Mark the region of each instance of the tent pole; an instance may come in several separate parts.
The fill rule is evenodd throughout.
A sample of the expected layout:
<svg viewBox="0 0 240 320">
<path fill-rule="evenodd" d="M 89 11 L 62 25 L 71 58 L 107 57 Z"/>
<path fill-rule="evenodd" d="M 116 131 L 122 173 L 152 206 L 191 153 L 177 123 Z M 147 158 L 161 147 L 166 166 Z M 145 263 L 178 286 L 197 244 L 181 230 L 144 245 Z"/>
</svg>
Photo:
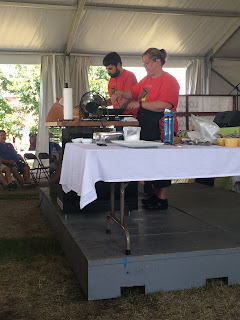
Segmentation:
<svg viewBox="0 0 240 320">
<path fill-rule="evenodd" d="M 56 100 L 56 57 L 54 53 L 53 55 L 53 60 L 52 71 L 52 75 L 53 91 L 53 97 L 55 103 Z"/>
<path fill-rule="evenodd" d="M 209 74 L 210 72 L 209 63 L 211 63 L 211 60 L 210 59 L 212 54 L 212 50 L 210 50 L 206 56 L 205 61 L 205 94 L 209 95 Z"/>
</svg>

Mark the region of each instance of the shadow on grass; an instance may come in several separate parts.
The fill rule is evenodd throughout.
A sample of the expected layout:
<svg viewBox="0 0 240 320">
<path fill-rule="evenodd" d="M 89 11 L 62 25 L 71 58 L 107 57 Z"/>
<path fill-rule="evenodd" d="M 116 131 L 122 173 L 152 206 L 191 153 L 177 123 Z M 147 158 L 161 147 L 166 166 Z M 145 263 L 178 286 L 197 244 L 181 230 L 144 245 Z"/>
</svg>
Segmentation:
<svg viewBox="0 0 240 320">
<path fill-rule="evenodd" d="M 0 199 L 8 200 L 15 199 L 32 199 L 39 198 L 39 194 L 40 190 L 39 188 L 37 188 L 30 190 L 18 189 L 14 191 L 1 190 L 0 193 Z"/>
<path fill-rule="evenodd" d="M 0 238 L 0 262 L 7 259 L 26 260 L 32 260 L 33 256 L 41 254 L 46 255 L 62 255 L 63 253 L 58 242 L 53 238 L 33 237 L 31 238 L 22 238 L 8 239 Z"/>
<path fill-rule="evenodd" d="M 41 185 L 35 185 L 35 187 L 30 189 L 21 188 L 17 188 L 17 189 L 13 191 L 9 191 L 5 189 L 1 188 L 0 189 L 0 199 L 8 200 L 17 199 L 37 199 L 39 198 L 40 190 L 43 187 L 48 187 L 49 189 L 49 185 L 47 184 L 43 184 Z"/>
</svg>

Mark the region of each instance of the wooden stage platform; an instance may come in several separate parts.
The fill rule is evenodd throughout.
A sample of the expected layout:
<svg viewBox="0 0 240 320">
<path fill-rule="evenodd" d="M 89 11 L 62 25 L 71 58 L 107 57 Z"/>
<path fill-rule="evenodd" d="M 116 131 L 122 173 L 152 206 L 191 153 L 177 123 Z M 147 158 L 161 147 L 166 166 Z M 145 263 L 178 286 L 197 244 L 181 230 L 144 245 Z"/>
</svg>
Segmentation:
<svg viewBox="0 0 240 320">
<path fill-rule="evenodd" d="M 180 184 L 172 185 L 169 191 L 169 202 L 170 206 L 167 211 L 149 212 L 142 209 L 141 199 L 144 195 L 139 192 L 139 210 L 125 216 L 125 225 L 129 228 L 131 243 L 131 255 L 125 256 L 125 242 L 124 231 L 111 221 L 111 234 L 106 234 L 106 212 L 96 212 L 84 214 L 69 214 L 66 221 L 63 213 L 56 203 L 50 196 L 48 188 L 42 188 L 40 193 L 41 207 L 48 219 L 51 226 L 80 282 L 83 292 L 89 300 L 119 297 L 125 288 L 138 287 L 146 293 L 183 289 L 204 286 L 208 279 L 222 278 L 229 284 L 240 284 L 240 194 L 194 183 L 195 184 Z"/>
</svg>

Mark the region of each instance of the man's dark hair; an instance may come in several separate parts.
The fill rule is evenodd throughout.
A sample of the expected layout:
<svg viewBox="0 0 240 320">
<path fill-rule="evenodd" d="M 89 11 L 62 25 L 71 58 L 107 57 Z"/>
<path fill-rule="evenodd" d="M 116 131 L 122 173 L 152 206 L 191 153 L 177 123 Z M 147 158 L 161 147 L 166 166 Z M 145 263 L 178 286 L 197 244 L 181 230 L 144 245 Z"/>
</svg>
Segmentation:
<svg viewBox="0 0 240 320">
<path fill-rule="evenodd" d="M 116 52 L 111 52 L 105 56 L 103 60 L 103 64 L 105 67 L 111 65 L 117 66 L 117 65 L 119 62 L 122 67 L 122 63 L 121 58 Z"/>
</svg>

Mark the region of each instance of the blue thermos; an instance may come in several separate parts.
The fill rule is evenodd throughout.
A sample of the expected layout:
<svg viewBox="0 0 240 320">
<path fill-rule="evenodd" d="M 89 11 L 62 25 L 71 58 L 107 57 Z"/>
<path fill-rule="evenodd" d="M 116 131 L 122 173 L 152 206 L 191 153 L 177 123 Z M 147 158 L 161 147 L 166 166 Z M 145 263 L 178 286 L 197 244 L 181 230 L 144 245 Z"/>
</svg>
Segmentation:
<svg viewBox="0 0 240 320">
<path fill-rule="evenodd" d="M 173 111 L 169 109 L 165 109 L 164 114 L 164 138 L 163 140 L 164 144 L 173 144 L 174 130 L 174 118 Z"/>
</svg>

